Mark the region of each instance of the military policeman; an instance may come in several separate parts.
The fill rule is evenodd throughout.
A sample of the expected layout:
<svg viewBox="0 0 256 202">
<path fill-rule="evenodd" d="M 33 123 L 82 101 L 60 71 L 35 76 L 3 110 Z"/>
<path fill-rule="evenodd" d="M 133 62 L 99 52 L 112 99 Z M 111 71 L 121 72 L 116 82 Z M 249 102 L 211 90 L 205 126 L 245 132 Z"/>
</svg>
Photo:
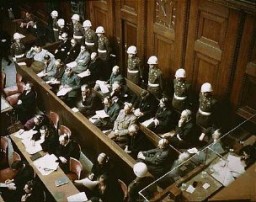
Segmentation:
<svg viewBox="0 0 256 202">
<path fill-rule="evenodd" d="M 52 26 L 54 38 L 54 41 L 58 41 L 59 39 L 58 40 L 59 36 L 59 31 L 58 22 L 57 24 L 58 18 L 57 20 L 58 16 L 58 12 L 55 10 L 54 9 L 51 13 L 52 21 Z"/>
<path fill-rule="evenodd" d="M 204 83 L 201 87 L 201 92 L 199 95 L 199 108 L 196 117 L 196 123 L 201 126 L 205 128 L 207 128 L 211 126 L 213 122 L 213 114 L 216 104 L 217 101 L 214 99 L 213 94 L 213 89 L 211 84 L 207 82 L 208 83 Z"/>
<path fill-rule="evenodd" d="M 19 34 L 21 33 L 14 33 L 13 38 L 15 41 L 11 46 L 10 51 L 11 55 L 12 55 L 14 60 L 17 61 L 18 61 L 25 57 L 25 47 L 23 43 L 22 44 L 21 39 L 25 37 L 26 36 Z"/>
<path fill-rule="evenodd" d="M 181 68 L 177 70 L 175 74 L 175 79 L 173 80 L 174 88 L 174 93 L 172 101 L 172 106 L 177 110 L 181 112 L 183 110 L 187 107 L 188 101 L 188 93 L 190 86 L 191 85 L 186 82 L 186 70 Z"/>
<path fill-rule="evenodd" d="M 74 14 L 71 19 L 72 19 L 73 27 L 73 37 L 77 42 L 81 44 L 82 43 L 83 35 L 83 29 L 81 23 L 79 22 L 80 20 L 80 16 L 78 14 Z"/>
<path fill-rule="evenodd" d="M 127 70 L 127 78 L 131 81 L 136 84 L 139 84 L 140 80 L 141 77 L 142 79 L 142 73 L 140 65 L 140 59 L 136 56 L 137 52 L 137 48 L 134 46 L 130 46 L 127 50 L 128 55 L 128 59 L 127 64 L 128 65 Z"/>
<path fill-rule="evenodd" d="M 148 82 L 148 88 L 147 86 L 148 91 L 154 95 L 158 98 L 160 97 L 163 91 L 163 81 L 162 74 L 161 70 L 157 67 L 158 62 L 158 58 L 155 56 L 150 56 L 147 62 L 149 65 Z"/>
<path fill-rule="evenodd" d="M 98 52 L 99 58 L 103 60 L 103 61 L 107 61 L 109 59 L 110 51 L 111 51 L 110 44 L 108 39 L 104 34 L 105 32 L 104 27 L 100 26 L 98 28 L 97 26 L 96 33 L 98 37 Z"/>
<path fill-rule="evenodd" d="M 85 20 L 83 23 L 84 32 L 84 36 L 85 44 L 87 48 L 87 50 L 91 53 L 96 51 L 97 49 L 96 50 L 97 40 L 97 36 L 96 34 L 91 28 L 92 25 L 90 20 Z"/>
</svg>

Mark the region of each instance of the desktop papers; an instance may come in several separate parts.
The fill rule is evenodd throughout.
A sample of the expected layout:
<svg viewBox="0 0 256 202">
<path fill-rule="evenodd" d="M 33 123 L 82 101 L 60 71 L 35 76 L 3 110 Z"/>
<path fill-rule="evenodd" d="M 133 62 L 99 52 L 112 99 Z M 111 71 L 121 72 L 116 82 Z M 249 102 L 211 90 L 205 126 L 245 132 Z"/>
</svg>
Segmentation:
<svg viewBox="0 0 256 202">
<path fill-rule="evenodd" d="M 91 71 L 87 70 L 83 72 L 82 72 L 77 75 L 78 77 L 83 78 L 89 76 L 90 76 L 90 72 Z"/>
<path fill-rule="evenodd" d="M 63 88 L 57 92 L 57 96 L 65 96 L 66 94 L 72 90 L 72 88 L 68 87 L 67 88 L 65 87 Z"/>
<path fill-rule="evenodd" d="M 67 196 L 67 201 L 70 202 L 83 202 L 88 200 L 87 196 L 86 196 L 85 192 L 80 192 L 80 193 L 72 195 L 68 197 Z"/>
<path fill-rule="evenodd" d="M 147 120 L 142 123 L 143 126 L 148 127 L 154 120 L 154 118 L 151 118 Z"/>
<path fill-rule="evenodd" d="M 103 81 L 97 80 L 96 82 L 100 87 L 102 93 L 104 94 L 109 93 L 109 90 L 105 81 Z"/>
<path fill-rule="evenodd" d="M 29 139 L 23 139 L 22 142 L 23 143 L 25 147 L 27 152 L 32 155 L 33 154 L 38 153 L 36 152 L 42 151 L 42 149 L 41 145 L 42 141 L 38 140 L 40 141 L 33 141 Z"/>
<path fill-rule="evenodd" d="M 20 62 L 16 64 L 20 65 L 18 66 L 26 66 L 26 62 Z"/>
<path fill-rule="evenodd" d="M 65 65 L 68 66 L 66 67 L 73 68 L 77 66 L 77 62 L 73 61 L 74 62 L 71 62 Z"/>
<path fill-rule="evenodd" d="M 23 129 L 18 130 L 20 131 L 15 132 L 14 136 L 24 140 L 25 139 L 31 139 L 33 135 L 37 133 L 38 132 L 32 129 L 28 131 L 24 131 Z"/>
<path fill-rule="evenodd" d="M 33 162 L 33 163 L 37 169 L 41 172 L 42 175 L 47 175 L 51 173 L 56 170 L 57 170 L 59 163 L 55 161 L 59 159 L 53 154 L 49 155 L 50 154 L 47 154 L 41 158 L 38 159 Z"/>
</svg>

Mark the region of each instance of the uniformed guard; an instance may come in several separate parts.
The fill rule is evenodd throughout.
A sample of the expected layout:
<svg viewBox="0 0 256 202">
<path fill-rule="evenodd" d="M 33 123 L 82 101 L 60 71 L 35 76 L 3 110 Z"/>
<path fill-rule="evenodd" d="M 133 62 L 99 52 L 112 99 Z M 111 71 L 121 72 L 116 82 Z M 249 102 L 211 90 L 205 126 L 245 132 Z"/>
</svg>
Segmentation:
<svg viewBox="0 0 256 202">
<path fill-rule="evenodd" d="M 158 98 L 162 95 L 163 89 L 163 81 L 162 74 L 161 70 L 157 67 L 158 62 L 158 58 L 155 56 L 150 56 L 147 62 L 149 65 L 148 82 L 148 86 L 147 88 L 149 92 L 150 92 Z"/>
<path fill-rule="evenodd" d="M 96 45 L 97 47 L 97 36 L 96 34 L 91 28 L 92 25 L 90 20 L 85 20 L 83 23 L 84 32 L 84 36 L 85 44 L 87 48 L 87 50 L 91 53 L 96 51 L 97 50 Z"/>
<path fill-rule="evenodd" d="M 140 63 L 140 59 L 136 56 L 137 52 L 137 48 L 134 46 L 130 46 L 127 50 L 128 55 L 127 68 L 127 78 L 131 81 L 136 84 L 139 84 L 140 82 L 140 77 L 142 80 L 142 74 L 143 76 L 141 69 Z"/>
<path fill-rule="evenodd" d="M 57 22 L 58 26 L 59 32 L 58 40 L 62 40 L 62 37 L 61 37 L 64 32 L 67 33 L 68 33 L 69 36 L 70 32 L 69 34 L 69 30 L 67 26 L 65 26 L 65 20 L 61 18 L 60 19 L 59 18 Z"/>
<path fill-rule="evenodd" d="M 196 117 L 196 123 L 200 126 L 206 128 L 212 126 L 213 122 L 213 112 L 215 111 L 216 101 L 213 96 L 213 92 L 212 85 L 209 83 L 204 83 L 201 87 L 201 92 L 199 96 L 199 108 Z"/>
<path fill-rule="evenodd" d="M 181 68 L 176 71 L 175 76 L 176 77 L 173 81 L 174 87 L 174 93 L 172 101 L 172 106 L 177 110 L 180 112 L 187 108 L 188 100 L 188 95 L 190 86 L 191 85 L 186 82 L 186 70 Z"/>
<path fill-rule="evenodd" d="M 52 21 L 52 26 L 54 38 L 54 41 L 58 41 L 59 39 L 58 40 L 59 36 L 59 29 L 57 21 L 58 21 L 58 12 L 55 10 L 54 9 L 51 13 Z"/>
<path fill-rule="evenodd" d="M 23 43 L 22 44 L 21 39 L 25 37 L 26 36 L 19 34 L 21 33 L 14 33 L 13 38 L 16 41 L 11 45 L 10 52 L 12 56 L 14 61 L 18 61 L 25 57 L 25 47 Z"/>
<path fill-rule="evenodd" d="M 83 30 L 82 26 L 79 21 L 80 21 L 80 16 L 78 14 L 74 14 L 71 19 L 72 19 L 73 27 L 73 37 L 76 41 L 77 39 L 77 42 L 81 44 L 82 43 L 83 35 Z"/>
<path fill-rule="evenodd" d="M 104 35 L 105 31 L 103 27 L 101 26 L 99 26 L 98 28 L 97 26 L 96 33 L 98 37 L 98 51 L 99 59 L 100 57 L 103 61 L 107 61 L 109 59 L 110 51 L 111 51 L 110 44 L 108 38 Z"/>
</svg>

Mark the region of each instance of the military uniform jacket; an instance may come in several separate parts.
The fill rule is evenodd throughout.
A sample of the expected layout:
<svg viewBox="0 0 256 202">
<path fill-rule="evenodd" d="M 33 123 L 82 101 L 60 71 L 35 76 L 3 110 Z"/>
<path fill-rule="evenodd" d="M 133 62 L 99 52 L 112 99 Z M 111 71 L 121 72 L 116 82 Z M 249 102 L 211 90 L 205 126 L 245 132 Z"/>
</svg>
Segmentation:
<svg viewBox="0 0 256 202">
<path fill-rule="evenodd" d="M 97 37 L 96 33 L 91 29 L 89 29 L 84 32 L 85 45 L 89 45 L 85 43 L 94 43 L 95 46 L 97 42 Z"/>
<path fill-rule="evenodd" d="M 176 96 L 181 97 L 187 97 L 188 95 L 188 90 L 190 86 L 190 84 L 188 84 L 184 81 L 179 81 L 175 79 L 173 80 L 174 86 L 174 92 Z"/>
<path fill-rule="evenodd" d="M 128 134 L 128 127 L 133 124 L 135 123 L 137 118 L 136 117 L 133 113 L 127 114 L 125 114 L 124 110 L 121 110 L 119 113 L 119 114 L 117 118 L 114 123 L 114 127 L 113 130 L 118 130 L 118 132 L 119 136 L 123 136 Z"/>
<path fill-rule="evenodd" d="M 83 36 L 83 30 L 82 26 L 78 21 L 77 23 L 73 25 L 73 35 L 76 36 Z"/>
<path fill-rule="evenodd" d="M 136 70 L 140 71 L 142 73 L 140 70 L 141 70 L 140 63 L 140 59 L 137 57 L 133 57 L 135 58 L 128 58 L 128 69 L 133 71 Z"/>
<path fill-rule="evenodd" d="M 109 80 L 106 82 L 111 85 L 115 82 L 117 82 L 121 85 L 124 85 L 125 81 L 123 76 L 120 74 L 114 75 L 113 72 L 110 76 Z"/>
<path fill-rule="evenodd" d="M 64 40 L 58 47 L 56 50 L 58 51 L 55 53 L 55 58 L 57 59 L 61 59 L 63 62 L 65 58 L 66 58 L 67 54 L 70 49 L 71 45 L 69 40 L 68 39 L 65 43 Z"/>
<path fill-rule="evenodd" d="M 11 45 L 10 51 L 12 56 L 18 55 L 25 54 L 25 47 L 23 43 L 19 43 L 15 42 Z"/>
<path fill-rule="evenodd" d="M 118 103 L 114 102 L 110 107 L 104 107 L 104 110 L 109 116 L 111 124 L 112 122 L 113 124 L 119 114 L 120 110 L 120 107 Z"/>
<path fill-rule="evenodd" d="M 148 81 L 149 83 L 154 84 L 159 84 L 160 89 L 163 89 L 163 82 L 162 73 L 160 69 L 158 68 L 152 67 L 154 68 L 149 68 Z"/>
<path fill-rule="evenodd" d="M 111 49 L 109 41 L 107 37 L 102 35 L 102 37 L 101 35 L 98 39 L 98 49 L 100 50 L 104 50 L 102 51 L 106 50 L 108 54 L 109 53 L 111 52 Z"/>
<path fill-rule="evenodd" d="M 77 62 L 77 66 L 73 68 L 73 71 L 76 73 L 80 73 L 84 71 L 88 68 L 88 65 L 90 61 L 90 53 L 87 51 L 83 51 L 85 52 L 80 52 L 75 61 Z"/>
<path fill-rule="evenodd" d="M 80 46 L 81 45 L 77 44 L 73 47 L 74 46 L 71 46 L 69 51 L 67 53 L 67 58 L 65 59 L 65 63 L 69 63 L 73 61 L 75 61 L 75 60 L 77 57 L 80 51 Z"/>
<path fill-rule="evenodd" d="M 210 113 L 214 111 L 214 106 L 215 108 L 216 101 L 212 96 L 206 97 L 201 94 L 203 93 L 200 93 L 199 100 L 199 108 L 204 112 L 208 112 Z"/>
<path fill-rule="evenodd" d="M 76 74 L 72 74 L 69 78 L 65 72 L 61 80 L 61 85 L 67 85 L 71 87 L 73 89 L 68 93 L 68 97 L 76 97 L 78 93 L 77 91 L 80 89 L 80 79 Z"/>
</svg>

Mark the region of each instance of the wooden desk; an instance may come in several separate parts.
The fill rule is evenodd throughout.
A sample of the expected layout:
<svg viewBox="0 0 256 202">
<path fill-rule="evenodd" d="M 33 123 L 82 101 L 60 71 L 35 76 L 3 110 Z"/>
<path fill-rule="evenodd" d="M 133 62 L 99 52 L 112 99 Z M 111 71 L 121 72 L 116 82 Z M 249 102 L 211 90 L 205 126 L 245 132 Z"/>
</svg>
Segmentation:
<svg viewBox="0 0 256 202">
<path fill-rule="evenodd" d="M 12 110 L 13 108 L 5 99 L 2 95 L 1 97 L 1 114 Z"/>
<path fill-rule="evenodd" d="M 44 176 L 41 173 L 34 165 L 32 160 L 31 159 L 31 155 L 26 152 L 25 147 L 19 138 L 15 137 L 13 133 L 12 135 L 10 135 L 11 138 L 17 147 L 31 166 L 32 166 L 37 175 L 51 194 L 56 201 L 62 202 L 67 201 L 67 197 L 71 195 L 79 193 L 79 192 L 70 180 L 67 184 L 57 187 L 56 188 L 55 181 L 61 177 L 66 176 L 64 172 L 63 172 L 61 168 L 59 168 L 51 174 Z"/>
<path fill-rule="evenodd" d="M 182 194 L 185 200 L 188 201 L 203 201 L 205 200 L 212 195 L 222 187 L 222 184 L 220 183 L 216 180 L 210 175 L 206 172 L 203 176 L 202 173 L 200 173 L 195 176 L 187 182 L 186 183 L 186 190 L 188 186 L 194 184 L 192 183 L 196 181 L 198 183 L 193 193 L 190 193 L 185 190 L 186 191 L 182 191 Z M 206 183 L 207 183 L 211 186 L 206 189 L 205 190 L 202 186 Z"/>
</svg>

